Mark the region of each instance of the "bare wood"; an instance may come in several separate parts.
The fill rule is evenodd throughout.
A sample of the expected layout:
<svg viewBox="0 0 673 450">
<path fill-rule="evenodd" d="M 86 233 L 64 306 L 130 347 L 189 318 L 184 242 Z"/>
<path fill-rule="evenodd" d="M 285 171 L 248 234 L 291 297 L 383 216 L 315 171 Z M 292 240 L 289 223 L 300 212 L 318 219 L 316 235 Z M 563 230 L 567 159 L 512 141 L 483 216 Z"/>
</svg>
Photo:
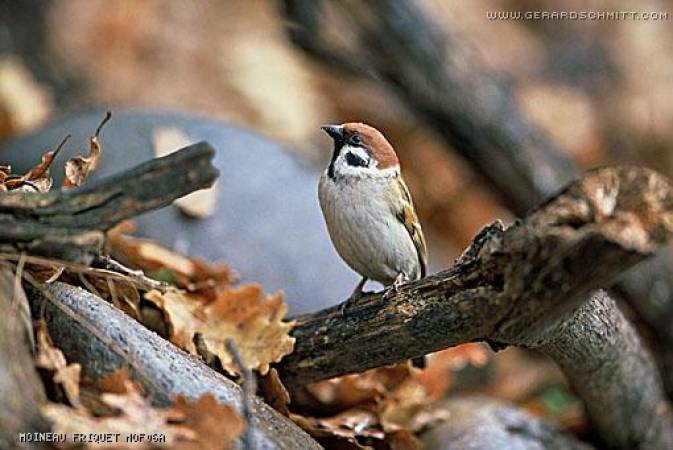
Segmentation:
<svg viewBox="0 0 673 450">
<path fill-rule="evenodd" d="M 558 363 L 573 387 L 584 403 L 593 426 L 603 443 L 609 447 L 630 448 L 673 448 L 673 422 L 670 405 L 666 400 L 656 366 L 650 354 L 642 345 L 636 331 L 617 307 L 614 301 L 603 291 L 599 291 L 570 317 L 549 330 L 546 338 L 534 345 Z"/>
<path fill-rule="evenodd" d="M 24 252 L 74 261 L 90 260 L 90 256 L 100 248 L 103 238 L 103 232 L 121 221 L 148 211 L 164 207 L 176 199 L 196 190 L 210 187 L 219 174 L 211 162 L 215 152 L 209 144 L 200 142 L 162 158 L 156 158 L 127 171 L 75 189 L 57 190 L 44 194 L 11 192 L 0 194 L 0 252 Z"/>
<path fill-rule="evenodd" d="M 647 353 L 613 302 L 607 300 L 586 302 L 587 294 L 654 252 L 667 241 L 673 229 L 673 189 L 663 177 L 646 169 L 627 167 L 602 169 L 592 172 L 521 221 L 504 230 L 498 223 L 485 229 L 454 267 L 404 287 L 383 304 L 380 294 L 365 296 L 345 318 L 339 315 L 338 306 L 299 318 L 292 335 L 297 339 L 294 351 L 277 367 L 286 384 L 298 385 L 402 361 L 465 342 L 484 340 L 496 345 L 516 345 L 542 349 L 556 359 L 574 384 L 591 383 L 586 390 L 578 389 L 605 442 L 620 448 L 642 447 L 664 448 L 673 441 L 673 423 L 658 374 Z M 604 366 L 592 369 L 595 357 L 606 351 L 611 352 Z M 605 321 L 587 320 L 591 317 L 602 317 Z M 604 388 L 604 383 L 611 383 L 612 389 Z M 616 376 L 622 377 L 620 383 L 613 381 Z M 598 336 L 608 337 L 605 343 Z"/>
</svg>

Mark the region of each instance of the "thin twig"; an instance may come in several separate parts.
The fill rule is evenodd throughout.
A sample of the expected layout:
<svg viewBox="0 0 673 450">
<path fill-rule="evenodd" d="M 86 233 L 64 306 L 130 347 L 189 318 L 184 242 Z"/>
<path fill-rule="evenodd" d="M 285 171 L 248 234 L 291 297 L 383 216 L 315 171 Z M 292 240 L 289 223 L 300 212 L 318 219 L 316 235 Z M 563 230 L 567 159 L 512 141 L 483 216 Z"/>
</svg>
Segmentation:
<svg viewBox="0 0 673 450">
<path fill-rule="evenodd" d="M 108 257 L 102 257 L 96 258 L 110 264 L 105 268 L 101 268 L 91 267 L 76 263 L 55 259 L 31 255 L 25 255 L 26 261 L 31 264 L 47 266 L 51 267 L 56 266 L 61 266 L 66 268 L 69 272 L 93 276 L 120 281 L 124 281 L 146 290 L 157 290 L 163 293 L 169 288 L 167 283 L 155 280 L 148 277 L 140 270 L 133 270 L 128 268 Z M 0 253 L 0 259 L 4 259 L 10 261 L 19 261 L 20 254 L 6 253 Z"/>
<path fill-rule="evenodd" d="M 246 421 L 246 429 L 242 438 L 243 446 L 246 450 L 254 450 L 255 448 L 253 429 L 254 423 L 254 419 L 251 404 L 251 399 L 256 389 L 256 384 L 254 376 L 252 372 L 245 364 L 233 340 L 229 338 L 225 340 L 225 346 L 231 357 L 233 362 L 238 368 L 242 378 L 242 404 L 243 414 Z"/>
</svg>

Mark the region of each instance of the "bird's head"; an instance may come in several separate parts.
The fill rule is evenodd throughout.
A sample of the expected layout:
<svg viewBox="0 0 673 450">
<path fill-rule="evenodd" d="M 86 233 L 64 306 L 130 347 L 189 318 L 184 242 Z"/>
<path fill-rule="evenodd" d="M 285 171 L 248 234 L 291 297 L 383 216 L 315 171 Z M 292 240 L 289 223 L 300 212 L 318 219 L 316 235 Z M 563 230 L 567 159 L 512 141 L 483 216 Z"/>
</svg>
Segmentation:
<svg viewBox="0 0 673 450">
<path fill-rule="evenodd" d="M 380 131 L 363 123 L 355 123 L 351 122 L 340 125 L 326 125 L 321 128 L 334 140 L 334 148 L 327 174 L 332 178 L 340 176 L 371 177 L 376 176 L 387 176 L 399 173 L 399 161 L 393 148 Z"/>
</svg>

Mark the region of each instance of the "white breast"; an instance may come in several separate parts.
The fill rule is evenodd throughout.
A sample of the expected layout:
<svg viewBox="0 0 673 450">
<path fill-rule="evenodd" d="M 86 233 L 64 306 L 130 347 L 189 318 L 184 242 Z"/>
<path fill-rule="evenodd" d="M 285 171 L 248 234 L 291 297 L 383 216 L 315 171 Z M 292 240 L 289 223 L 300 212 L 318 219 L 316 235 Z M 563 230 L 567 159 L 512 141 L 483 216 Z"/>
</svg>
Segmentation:
<svg viewBox="0 0 673 450">
<path fill-rule="evenodd" d="M 394 177 L 348 176 L 337 177 L 337 181 L 330 179 L 325 172 L 320 180 L 319 187 L 320 203 L 330 236 L 338 253 L 351 268 L 363 276 L 387 285 L 391 283 L 399 273 L 403 273 L 406 279 L 412 280 L 420 277 L 420 265 L 416 248 L 406 229 L 396 216 L 396 211 L 390 199 L 394 192 Z"/>
</svg>

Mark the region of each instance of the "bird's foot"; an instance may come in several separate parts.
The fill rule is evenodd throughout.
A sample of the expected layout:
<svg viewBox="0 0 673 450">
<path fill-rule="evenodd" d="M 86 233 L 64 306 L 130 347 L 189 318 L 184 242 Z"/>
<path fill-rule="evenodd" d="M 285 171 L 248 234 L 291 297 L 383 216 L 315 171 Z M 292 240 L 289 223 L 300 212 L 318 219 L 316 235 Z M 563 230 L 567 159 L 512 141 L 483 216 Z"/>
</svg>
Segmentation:
<svg viewBox="0 0 673 450">
<path fill-rule="evenodd" d="M 382 297 L 382 301 L 387 301 L 391 299 L 394 295 L 398 293 L 401 287 L 404 283 L 404 275 L 400 273 L 395 279 L 393 283 L 385 289 Z"/>
<path fill-rule="evenodd" d="M 348 309 L 358 300 L 365 295 L 363 288 L 368 278 L 363 278 L 358 284 L 353 291 L 351 295 L 346 301 L 342 303 L 339 309 L 341 315 L 344 316 L 346 315 Z"/>
<path fill-rule="evenodd" d="M 347 312 L 350 307 L 359 299 L 363 296 L 363 292 L 361 291 L 357 291 L 359 292 L 353 292 L 351 296 L 345 301 L 340 305 L 339 311 L 342 316 L 343 316 L 347 315 Z"/>
</svg>

